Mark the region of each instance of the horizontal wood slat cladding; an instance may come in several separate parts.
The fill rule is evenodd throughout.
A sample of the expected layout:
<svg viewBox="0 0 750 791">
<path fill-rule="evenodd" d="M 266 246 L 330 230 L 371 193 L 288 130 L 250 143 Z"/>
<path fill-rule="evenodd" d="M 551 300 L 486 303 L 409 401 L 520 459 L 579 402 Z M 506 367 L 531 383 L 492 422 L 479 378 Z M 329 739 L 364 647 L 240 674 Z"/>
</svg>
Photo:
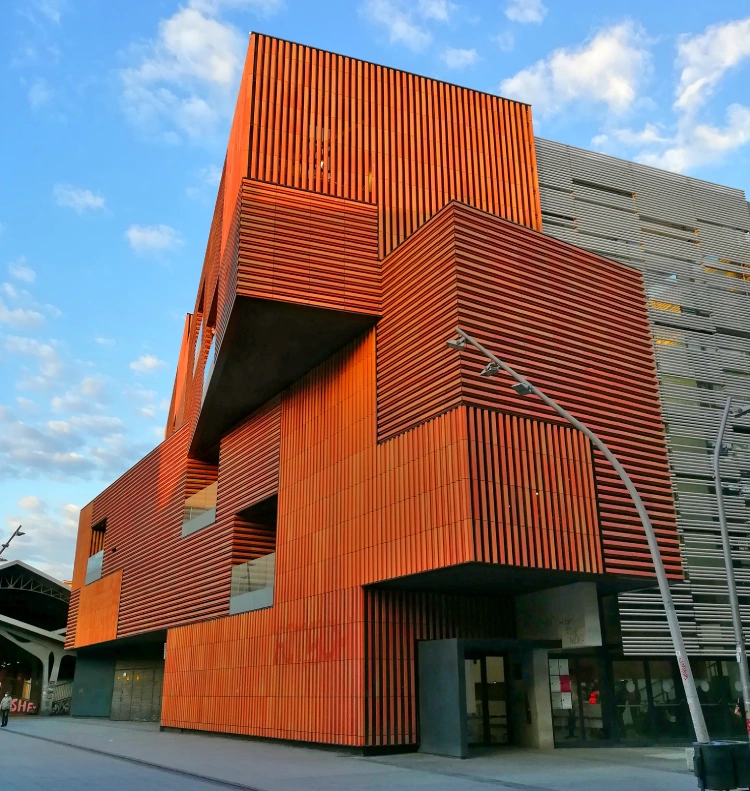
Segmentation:
<svg viewBox="0 0 750 791">
<path fill-rule="evenodd" d="M 648 510 L 658 537 L 665 568 L 672 577 L 683 576 L 654 357 L 643 282 L 641 272 L 465 206 L 454 205 L 460 325 L 598 434 L 629 472 Z M 653 565 L 642 525 L 631 499 L 611 465 L 597 450 L 594 455 L 605 571 L 613 573 L 653 575 Z M 557 422 L 562 421 L 536 398 L 520 398 L 511 389 L 509 376 L 483 378 L 477 375 L 487 361 L 474 351 L 461 354 L 463 400 L 474 405 Z"/>
<path fill-rule="evenodd" d="M 481 596 L 366 589 L 365 594 L 365 691 L 364 714 L 365 725 L 364 746 L 414 745 L 418 742 L 417 697 L 417 641 L 459 638 L 514 638 L 516 633 L 514 600 L 512 596 Z"/>
<path fill-rule="evenodd" d="M 295 302 L 327 308 L 377 314 L 380 309 L 380 266 L 377 247 L 377 215 L 375 207 L 369 204 L 243 179 L 238 259 L 237 293 L 246 296 Z"/>
<path fill-rule="evenodd" d="M 104 576 L 80 589 L 74 647 L 78 648 L 100 642 L 110 641 L 117 637 L 119 607 L 121 595 L 122 571 L 118 570 Z"/>
<path fill-rule="evenodd" d="M 192 458 L 187 458 L 186 462 L 185 483 L 185 497 L 186 499 L 218 480 L 218 466 L 209 464 Z"/>
<path fill-rule="evenodd" d="M 238 141 L 250 106 L 248 174 L 250 178 L 378 205 L 379 255 L 385 256 L 453 198 L 540 230 L 541 219 L 530 107 L 513 101 L 263 35 L 252 33 L 242 83 L 252 74 L 249 90 L 241 88 L 226 162 L 239 170 L 245 150 Z M 228 182 L 228 198 L 231 202 L 235 178 Z"/>
<path fill-rule="evenodd" d="M 181 533 L 187 482 L 187 448 L 190 437 L 187 425 L 171 436 L 117 480 L 93 501 L 93 517 L 95 521 L 107 517 L 106 548 L 103 571 L 105 575 L 121 569 L 123 573 L 118 638 L 223 614 L 227 611 L 231 549 L 231 530 L 220 531 L 216 523 L 183 539 Z"/>
<path fill-rule="evenodd" d="M 503 564 L 593 573 L 601 573 L 603 569 L 598 519 L 592 452 L 589 439 L 573 428 L 470 407 L 467 411 L 468 423 L 475 553 L 478 560 Z"/>
<path fill-rule="evenodd" d="M 281 397 L 276 397 L 256 412 L 241 425 L 222 439 L 219 454 L 219 480 L 217 506 L 217 526 L 220 531 L 227 532 L 232 536 L 231 563 L 235 564 L 265 554 L 258 548 L 268 544 L 268 529 L 255 527 L 248 521 L 237 516 L 242 511 L 276 494 L 279 486 L 279 459 L 281 435 Z"/>
<path fill-rule="evenodd" d="M 681 577 L 681 562 L 643 281 L 640 272 L 462 204 L 452 202 L 383 262 L 384 312 L 378 327 L 378 433 L 382 441 L 460 403 L 562 424 L 562 420 L 535 397 L 521 398 L 510 388 L 510 377 L 479 377 L 486 360 L 472 349 L 460 354 L 444 346 L 459 324 L 595 431 L 624 464 L 645 502 L 658 535 L 665 565 L 670 576 Z M 605 571 L 616 573 L 653 575 L 653 566 L 641 522 L 623 484 L 603 457 L 595 451 L 596 484 Z M 406 311 L 408 260 L 413 253 L 419 276 L 411 289 L 418 310 Z M 455 292 L 448 273 L 449 266 L 456 268 Z M 435 260 L 432 278 L 422 276 Z M 456 293 L 456 308 L 450 302 L 450 293 Z M 454 372 L 460 366 L 458 388 Z"/>
<path fill-rule="evenodd" d="M 232 542 L 232 566 L 266 555 L 275 551 L 276 541 L 276 526 L 252 522 L 236 516 L 233 523 Z"/>
<path fill-rule="evenodd" d="M 383 317 L 377 327 L 378 437 L 384 440 L 457 406 L 461 401 L 460 361 L 457 354 L 444 354 L 445 342 L 458 322 L 458 300 L 455 252 L 455 231 L 452 212 L 443 210 L 383 260 Z"/>
<path fill-rule="evenodd" d="M 363 584 L 473 559 L 467 427 L 465 410 L 457 409 L 381 445 L 376 438 L 375 334 L 372 330 L 285 391 L 282 398 L 280 473 L 274 604 L 272 608 L 168 631 L 163 725 L 351 745 L 364 745 L 364 633 Z M 222 499 L 222 465 L 220 461 L 219 503 Z"/>
<path fill-rule="evenodd" d="M 75 646 L 76 629 L 78 616 L 80 595 L 80 589 L 73 589 L 71 593 L 67 618 L 67 625 L 65 637 L 65 649 L 71 649 Z"/>
</svg>

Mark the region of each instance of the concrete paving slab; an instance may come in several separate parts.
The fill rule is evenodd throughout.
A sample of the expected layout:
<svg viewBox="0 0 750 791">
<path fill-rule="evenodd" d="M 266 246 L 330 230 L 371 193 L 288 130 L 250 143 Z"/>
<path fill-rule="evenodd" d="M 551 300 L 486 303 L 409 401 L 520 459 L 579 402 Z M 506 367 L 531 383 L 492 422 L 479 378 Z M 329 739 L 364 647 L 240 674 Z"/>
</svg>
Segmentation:
<svg viewBox="0 0 750 791">
<path fill-rule="evenodd" d="M 187 782 L 205 782 L 255 791 L 375 791 L 410 789 L 433 789 L 437 791 L 476 791 L 491 788 L 525 791 L 686 791 L 696 789 L 696 780 L 674 755 L 684 756 L 684 749 L 634 748 L 566 749 L 545 752 L 515 748 L 481 751 L 468 761 L 414 753 L 377 757 L 363 757 L 335 749 L 328 750 L 256 740 L 237 739 L 208 734 L 161 732 L 156 724 L 61 718 L 25 718 L 12 719 L 10 732 L 0 732 L 0 756 L 3 752 L 6 733 L 15 743 L 25 736 L 27 741 L 86 752 L 104 759 L 117 760 L 149 770 L 162 769 L 181 777 Z"/>
</svg>

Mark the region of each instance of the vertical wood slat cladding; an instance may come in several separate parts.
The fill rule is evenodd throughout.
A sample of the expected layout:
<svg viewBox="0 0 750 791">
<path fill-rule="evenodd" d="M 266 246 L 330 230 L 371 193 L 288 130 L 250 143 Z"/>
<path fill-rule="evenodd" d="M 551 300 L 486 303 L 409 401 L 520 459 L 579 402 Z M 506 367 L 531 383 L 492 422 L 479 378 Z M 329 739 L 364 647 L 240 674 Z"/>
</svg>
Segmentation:
<svg viewBox="0 0 750 791">
<path fill-rule="evenodd" d="M 74 647 L 78 648 L 100 642 L 110 641 L 116 638 L 118 633 L 118 618 L 122 580 L 122 571 L 118 570 L 82 587 L 80 593 L 75 633 Z"/>
<path fill-rule="evenodd" d="M 78 618 L 80 595 L 80 589 L 73 589 L 70 596 L 67 620 L 67 625 L 65 637 L 65 648 L 70 649 L 74 648 L 76 636 L 76 629 Z"/>
<path fill-rule="evenodd" d="M 91 540 L 89 552 L 90 556 L 95 554 L 104 549 L 105 539 L 105 533 L 104 529 L 92 529 L 91 534 Z"/>
<path fill-rule="evenodd" d="M 467 409 L 473 514 L 475 533 L 474 545 L 477 561 L 594 573 L 603 572 L 592 451 L 588 438 L 574 428 L 471 407 Z"/>
<path fill-rule="evenodd" d="M 380 267 L 377 248 L 377 215 L 375 207 L 368 204 L 245 179 L 242 183 L 242 202 L 239 237 L 237 293 L 246 296 L 295 302 L 327 308 L 378 314 L 380 307 Z"/>
<path fill-rule="evenodd" d="M 464 409 L 457 409 L 387 443 L 376 443 L 375 332 L 371 331 L 284 392 L 281 409 L 281 449 L 274 605 L 270 609 L 171 630 L 168 637 L 163 725 L 351 745 L 364 745 L 364 667 L 363 584 L 473 559 L 467 426 Z M 220 461 L 219 503 L 221 508 L 223 467 Z"/>
<path fill-rule="evenodd" d="M 417 701 L 417 641 L 457 638 L 515 638 L 515 613 L 513 597 L 445 594 L 366 589 L 364 603 L 365 657 L 364 746 L 414 745 L 418 742 Z"/>
<path fill-rule="evenodd" d="M 251 34 L 201 277 L 196 312 L 202 297 L 208 307 L 217 287 L 220 293 L 217 344 L 221 340 L 234 296 L 234 279 L 217 276 L 219 263 L 223 273 L 232 268 L 237 215 L 244 178 L 319 194 L 371 204 L 377 217 L 378 255 L 384 257 L 452 199 L 461 201 L 536 229 L 542 228 L 530 107 L 494 96 L 258 34 Z M 197 378 L 187 392 L 187 411 L 178 417 L 176 404 L 168 415 L 167 434 L 194 418 L 201 403 Z M 362 286 L 361 273 L 357 273 L 353 286 Z M 360 294 L 372 302 L 374 291 Z"/>
<path fill-rule="evenodd" d="M 530 107 L 510 100 L 258 34 L 252 34 L 242 83 L 252 71 L 250 94 L 241 89 L 229 150 L 241 150 L 231 144 L 251 106 L 248 172 L 250 178 L 371 203 L 378 206 L 379 252 L 384 257 L 450 200 L 456 199 L 541 231 L 541 219 Z M 231 154 L 227 161 L 240 161 L 240 154 Z"/>
</svg>

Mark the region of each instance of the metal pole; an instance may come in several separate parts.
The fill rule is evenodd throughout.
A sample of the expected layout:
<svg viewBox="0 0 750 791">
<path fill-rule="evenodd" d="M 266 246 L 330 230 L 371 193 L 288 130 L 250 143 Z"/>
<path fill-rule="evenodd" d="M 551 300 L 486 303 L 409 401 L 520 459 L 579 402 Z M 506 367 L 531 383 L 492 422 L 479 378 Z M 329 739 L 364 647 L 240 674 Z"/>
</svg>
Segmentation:
<svg viewBox="0 0 750 791">
<path fill-rule="evenodd" d="M 709 737 L 693 676 L 656 537 L 649 516 L 641 498 L 625 469 L 598 436 L 564 409 L 462 330 L 457 327 L 457 332 L 464 342 L 473 346 L 522 385 L 524 393 L 532 393 L 572 425 L 586 435 L 610 462 L 625 486 L 631 497 L 642 522 L 649 546 L 663 603 L 694 728 L 697 742 L 702 743 L 709 743 Z"/>
<path fill-rule="evenodd" d="M 743 629 L 732 559 L 730 542 L 724 506 L 720 465 L 723 438 L 731 407 L 732 397 L 728 395 L 722 417 L 713 457 L 713 469 L 723 550 L 736 648 L 736 657 L 739 667 L 742 690 L 744 714 L 747 734 L 750 739 L 750 677 L 744 639 Z"/>
<path fill-rule="evenodd" d="M 8 548 L 12 540 L 18 535 L 24 535 L 21 533 L 22 525 L 19 525 L 6 542 L 0 545 L 0 557 L 7 548 Z"/>
</svg>

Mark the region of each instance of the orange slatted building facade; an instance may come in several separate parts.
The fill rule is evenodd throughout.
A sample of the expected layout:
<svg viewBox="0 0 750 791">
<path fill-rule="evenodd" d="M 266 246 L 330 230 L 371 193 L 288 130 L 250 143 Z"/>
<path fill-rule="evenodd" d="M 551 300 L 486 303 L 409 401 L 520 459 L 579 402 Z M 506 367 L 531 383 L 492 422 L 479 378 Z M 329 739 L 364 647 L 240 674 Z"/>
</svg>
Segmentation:
<svg viewBox="0 0 750 791">
<path fill-rule="evenodd" d="M 444 345 L 457 325 L 476 336 L 600 435 L 627 468 L 652 515 L 667 572 L 677 580 L 682 572 L 643 283 L 638 272 L 542 235 L 530 107 L 519 103 L 262 35 L 252 34 L 193 312 L 186 319 L 164 441 L 81 511 L 67 644 L 80 650 L 73 714 L 108 715 L 143 717 L 143 691 L 127 688 L 120 668 L 164 662 L 160 716 L 162 726 L 345 745 L 366 750 L 417 748 L 460 755 L 475 741 L 547 744 L 558 711 L 567 712 L 561 660 L 538 661 L 572 646 L 601 645 L 601 598 L 647 584 L 654 572 L 640 520 L 619 479 L 585 437 L 536 400 L 513 393 L 510 378 L 481 376 L 482 358 Z M 521 724 L 517 700 L 545 683 L 552 690 L 549 710 L 527 711 Z M 449 687 L 458 701 L 451 711 L 435 703 Z M 578 620 L 583 643 L 570 637 Z"/>
</svg>

